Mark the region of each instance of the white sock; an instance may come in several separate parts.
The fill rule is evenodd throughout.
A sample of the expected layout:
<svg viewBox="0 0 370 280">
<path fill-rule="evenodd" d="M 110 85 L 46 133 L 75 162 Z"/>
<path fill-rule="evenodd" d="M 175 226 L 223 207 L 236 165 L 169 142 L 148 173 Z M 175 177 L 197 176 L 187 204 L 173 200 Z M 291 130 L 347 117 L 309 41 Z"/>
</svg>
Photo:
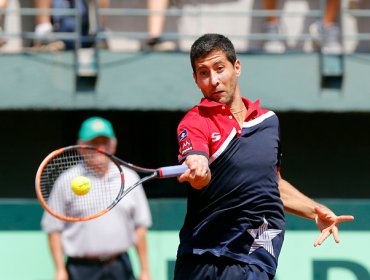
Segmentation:
<svg viewBox="0 0 370 280">
<path fill-rule="evenodd" d="M 46 22 L 44 23 L 43 23 L 36 25 L 35 30 L 36 35 L 42 35 L 47 34 L 52 32 L 53 28 L 52 24 L 50 22 Z"/>
</svg>

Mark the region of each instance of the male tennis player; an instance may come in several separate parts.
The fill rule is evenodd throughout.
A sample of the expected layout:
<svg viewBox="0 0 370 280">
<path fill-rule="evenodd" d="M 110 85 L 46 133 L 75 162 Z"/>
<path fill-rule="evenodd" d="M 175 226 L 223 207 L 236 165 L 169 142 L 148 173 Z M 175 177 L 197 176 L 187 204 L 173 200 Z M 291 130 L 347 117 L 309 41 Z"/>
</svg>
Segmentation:
<svg viewBox="0 0 370 280">
<path fill-rule="evenodd" d="M 57 219 L 45 212 L 42 221 L 42 229 L 48 233 L 49 245 L 56 269 L 55 280 L 79 280 L 92 279 L 101 280 L 105 279 L 118 280 L 135 280 L 127 251 L 134 245 L 137 251 L 141 267 L 140 280 L 150 280 L 150 274 L 147 253 L 146 236 L 147 228 L 151 226 L 152 221 L 147 199 L 142 186 L 140 185 L 123 199 L 111 210 L 101 217 L 84 222 L 68 223 Z M 92 117 L 83 122 L 79 131 L 78 144 L 83 144 L 95 146 L 114 154 L 116 150 L 117 142 L 112 125 L 108 120 L 98 117 Z M 101 163 L 106 162 L 107 166 L 98 170 L 94 170 L 96 174 L 92 185 L 99 186 L 99 181 L 104 182 L 104 176 L 109 172 L 109 168 L 113 168 L 105 158 L 101 159 Z M 122 166 L 126 181 L 129 185 L 137 181 L 139 177 L 135 171 Z M 70 191 L 71 199 L 65 196 L 58 196 L 58 200 L 65 197 L 65 212 L 73 211 L 76 198 Z M 78 165 L 73 167 L 65 172 L 74 172 L 76 168 L 93 168 L 96 164 L 92 166 L 84 166 Z M 82 170 L 73 174 L 85 174 Z M 67 263 L 63 263 L 66 255 Z M 112 181 L 112 187 L 116 186 Z M 121 183 L 118 182 L 118 189 Z"/>
<path fill-rule="evenodd" d="M 321 233 L 313 245 L 320 245 L 331 233 L 338 243 L 338 223 L 353 220 L 353 216 L 337 216 L 329 209 L 305 196 L 280 176 L 281 151 L 279 133 L 279 121 L 274 112 L 261 108 L 258 101 L 254 102 L 242 97 L 238 81 L 242 69 L 241 62 L 237 59 L 234 47 L 228 38 L 218 34 L 206 34 L 197 39 L 192 46 L 190 54 L 194 80 L 204 96 L 200 103 L 188 112 L 178 126 L 179 161 L 188 165 L 190 169 L 178 178 L 180 182 L 189 181 L 187 212 L 180 236 L 175 273 L 175 280 L 202 279 L 265 280 L 274 278 L 276 271 L 279 255 L 283 242 L 285 227 L 284 210 L 315 221 Z"/>
</svg>

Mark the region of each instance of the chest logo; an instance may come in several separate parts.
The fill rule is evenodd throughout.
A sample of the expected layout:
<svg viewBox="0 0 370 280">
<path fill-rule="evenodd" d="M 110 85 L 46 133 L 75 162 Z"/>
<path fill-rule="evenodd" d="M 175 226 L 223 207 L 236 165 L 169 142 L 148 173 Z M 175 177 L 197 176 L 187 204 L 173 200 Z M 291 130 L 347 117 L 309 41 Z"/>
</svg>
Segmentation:
<svg viewBox="0 0 370 280">
<path fill-rule="evenodd" d="M 211 136 L 212 142 L 216 142 L 220 140 L 221 138 L 221 137 L 220 133 L 216 132 L 214 132 L 214 134 L 213 132 Z"/>
</svg>

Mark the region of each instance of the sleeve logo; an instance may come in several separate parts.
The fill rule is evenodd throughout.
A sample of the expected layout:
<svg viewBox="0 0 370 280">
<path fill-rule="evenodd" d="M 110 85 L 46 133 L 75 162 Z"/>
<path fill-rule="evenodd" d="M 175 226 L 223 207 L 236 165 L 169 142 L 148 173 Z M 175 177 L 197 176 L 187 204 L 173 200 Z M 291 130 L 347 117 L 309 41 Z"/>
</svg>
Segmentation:
<svg viewBox="0 0 370 280">
<path fill-rule="evenodd" d="M 185 129 L 178 135 L 179 141 L 180 141 L 184 140 L 187 136 L 187 130 Z"/>
<path fill-rule="evenodd" d="M 180 151 L 181 155 L 185 155 L 188 152 L 192 150 L 193 150 L 193 148 L 190 138 L 186 138 L 181 141 L 180 141 L 179 145 L 180 143 Z"/>
</svg>

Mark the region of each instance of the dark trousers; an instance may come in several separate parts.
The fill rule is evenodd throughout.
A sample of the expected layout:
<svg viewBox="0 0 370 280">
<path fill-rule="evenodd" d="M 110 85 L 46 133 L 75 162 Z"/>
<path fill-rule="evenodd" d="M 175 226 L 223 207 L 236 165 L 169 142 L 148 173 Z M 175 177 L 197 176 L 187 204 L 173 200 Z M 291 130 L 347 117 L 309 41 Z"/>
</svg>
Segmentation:
<svg viewBox="0 0 370 280">
<path fill-rule="evenodd" d="M 249 280 L 269 280 L 273 279 L 273 276 L 269 275 L 258 266 L 244 263 L 224 257 L 217 257 L 210 254 L 204 255 L 192 255 L 184 257 L 179 257 L 176 262 L 174 279 L 177 280 Z"/>
<path fill-rule="evenodd" d="M 135 280 L 130 260 L 128 255 L 129 254 L 125 253 L 115 258 L 108 260 L 97 260 L 74 258 L 67 258 L 67 269 L 69 277 L 69 280 Z"/>
</svg>

